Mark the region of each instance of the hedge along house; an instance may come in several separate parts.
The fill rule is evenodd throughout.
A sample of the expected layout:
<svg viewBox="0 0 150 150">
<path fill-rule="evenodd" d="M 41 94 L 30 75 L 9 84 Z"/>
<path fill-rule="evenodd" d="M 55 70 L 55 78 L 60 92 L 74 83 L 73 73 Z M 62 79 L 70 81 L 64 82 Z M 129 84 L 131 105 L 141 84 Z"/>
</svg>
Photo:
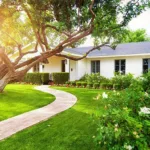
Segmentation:
<svg viewBox="0 0 150 150">
<path fill-rule="evenodd" d="M 114 50 L 109 47 L 104 46 L 99 50 L 92 51 L 87 57 L 81 60 L 77 61 L 70 60 L 66 59 L 67 58 L 52 56 L 54 57 L 49 58 L 49 64 L 40 64 L 35 66 L 31 71 L 32 72 L 49 72 L 50 74 L 54 72 L 69 72 L 70 74 L 70 80 L 72 81 L 80 79 L 80 78 L 86 74 L 96 73 L 100 73 L 103 76 L 110 78 L 114 76 L 114 72 L 120 72 L 123 74 L 131 73 L 135 76 L 140 76 L 142 73 L 147 72 L 150 67 L 150 42 L 140 42 L 138 43 L 131 43 L 121 44 L 117 45 L 116 49 Z M 80 57 L 84 55 L 91 47 L 80 47 L 78 48 L 73 48 L 65 49 L 62 53 L 72 56 L 76 57 Z"/>
</svg>

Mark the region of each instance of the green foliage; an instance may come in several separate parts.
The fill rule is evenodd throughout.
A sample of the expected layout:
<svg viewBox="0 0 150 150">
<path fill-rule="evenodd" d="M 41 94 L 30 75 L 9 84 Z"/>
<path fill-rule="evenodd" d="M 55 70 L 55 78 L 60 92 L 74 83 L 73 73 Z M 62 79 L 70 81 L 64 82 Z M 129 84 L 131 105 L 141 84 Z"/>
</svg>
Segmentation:
<svg viewBox="0 0 150 150">
<path fill-rule="evenodd" d="M 99 84 L 104 82 L 108 82 L 110 80 L 102 76 L 98 73 L 93 73 L 89 75 L 87 74 L 81 79 L 83 79 L 87 82 L 95 84 L 93 83 L 99 83 Z"/>
<path fill-rule="evenodd" d="M 27 83 L 38 84 L 48 84 L 49 78 L 49 73 L 27 73 L 24 78 L 23 81 Z"/>
<path fill-rule="evenodd" d="M 133 75 L 132 74 L 120 75 L 122 74 L 118 74 L 116 75 L 112 78 L 112 82 L 113 84 L 117 84 L 121 85 L 122 90 L 123 89 L 128 88 L 133 80 Z"/>
<path fill-rule="evenodd" d="M 65 84 L 70 85 L 71 83 L 71 81 L 66 81 Z"/>
<path fill-rule="evenodd" d="M 87 88 L 92 88 L 93 87 L 93 83 L 89 83 L 91 82 L 87 83 Z"/>
<path fill-rule="evenodd" d="M 107 83 L 101 83 L 100 86 L 101 89 L 106 89 L 107 87 Z"/>
<path fill-rule="evenodd" d="M 121 90 L 121 85 L 119 84 L 114 84 L 113 87 L 115 90 Z"/>
<path fill-rule="evenodd" d="M 93 88 L 98 89 L 100 86 L 100 84 L 98 83 L 94 83 L 93 86 Z"/>
<path fill-rule="evenodd" d="M 100 99 L 101 105 L 105 103 L 105 109 L 107 110 L 103 116 L 100 116 L 97 131 L 97 135 L 95 139 L 95 140 L 100 147 L 109 150 L 116 149 L 114 150 L 127 149 L 130 147 L 135 150 L 137 149 L 142 150 L 148 150 L 150 145 L 150 114 L 145 114 L 141 112 L 141 108 L 146 107 L 150 108 L 150 95 L 144 92 L 141 82 L 142 81 L 136 80 L 134 80 L 128 89 L 124 90 L 125 91 L 118 92 L 114 91 L 113 93 L 108 93 L 108 97 L 106 101 L 105 97 Z"/>
<path fill-rule="evenodd" d="M 52 73 L 52 78 L 55 84 L 63 84 L 67 81 L 69 80 L 69 73 L 63 72 L 54 72 L 56 73 Z"/>
<path fill-rule="evenodd" d="M 86 87 L 87 86 L 87 82 L 83 82 L 82 80 L 81 85 L 82 87 Z"/>
<path fill-rule="evenodd" d="M 111 89 L 109 90 L 113 89 L 113 84 L 111 83 L 107 83 L 106 87 L 107 85 L 107 89 Z"/>
<path fill-rule="evenodd" d="M 76 86 L 76 82 L 74 81 L 70 81 L 70 85 L 72 86 Z"/>
<path fill-rule="evenodd" d="M 120 43 L 124 43 L 137 42 L 150 41 L 150 39 L 146 33 L 146 30 L 144 29 L 139 29 L 134 31 L 130 30 L 126 30 L 128 29 L 124 30 L 122 34 L 121 35 L 120 40 L 119 38 L 120 42 Z"/>
<path fill-rule="evenodd" d="M 79 87 L 80 87 L 82 82 L 76 82 L 76 86 Z"/>
<path fill-rule="evenodd" d="M 143 87 L 145 91 L 149 91 L 150 93 L 150 71 L 148 71 L 148 73 L 143 74 L 143 75 L 140 79 L 143 85 Z"/>
<path fill-rule="evenodd" d="M 48 84 L 49 80 L 49 73 L 40 73 L 42 82 L 44 84 Z"/>
</svg>

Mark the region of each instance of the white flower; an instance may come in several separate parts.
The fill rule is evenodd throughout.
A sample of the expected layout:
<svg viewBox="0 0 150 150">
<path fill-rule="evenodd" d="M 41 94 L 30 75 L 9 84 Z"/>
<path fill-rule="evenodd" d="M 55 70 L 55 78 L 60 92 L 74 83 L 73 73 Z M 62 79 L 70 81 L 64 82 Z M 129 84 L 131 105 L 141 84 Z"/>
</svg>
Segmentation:
<svg viewBox="0 0 150 150">
<path fill-rule="evenodd" d="M 150 108 L 144 107 L 142 108 L 140 108 L 140 115 L 142 113 L 146 114 L 150 114 Z"/>
<path fill-rule="evenodd" d="M 108 95 L 104 92 L 103 91 L 102 97 L 107 99 L 108 97 Z"/>
<path fill-rule="evenodd" d="M 115 127 L 118 127 L 118 124 L 115 124 Z"/>
<path fill-rule="evenodd" d="M 132 150 L 132 146 L 130 145 L 125 145 L 124 148 L 128 150 Z"/>
<path fill-rule="evenodd" d="M 146 91 L 144 95 L 147 97 L 149 97 L 149 95 Z"/>
</svg>

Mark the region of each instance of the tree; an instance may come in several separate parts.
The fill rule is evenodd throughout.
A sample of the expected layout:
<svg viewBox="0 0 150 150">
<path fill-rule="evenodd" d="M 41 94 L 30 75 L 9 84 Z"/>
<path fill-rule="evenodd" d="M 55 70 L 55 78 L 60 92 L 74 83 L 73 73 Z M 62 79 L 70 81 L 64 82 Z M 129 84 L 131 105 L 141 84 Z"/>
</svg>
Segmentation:
<svg viewBox="0 0 150 150">
<path fill-rule="evenodd" d="M 149 0 L 132 0 L 124 4 L 122 0 L 41 0 L 1 0 L 0 5 L 0 12 L 1 10 L 0 18 L 1 22 L 0 29 L 0 57 L 1 61 L 0 68 L 0 92 L 2 92 L 8 83 L 14 81 L 19 80 L 36 64 L 40 62 L 47 63 L 47 58 L 55 55 L 56 56 L 65 57 L 70 59 L 77 60 L 81 59 L 85 57 L 92 51 L 104 45 L 108 45 L 112 38 L 126 26 L 130 20 L 138 15 L 143 12 L 145 8 L 149 6 Z M 65 48 L 74 45 L 81 40 L 89 35 L 91 35 L 97 39 L 102 38 L 104 39 L 102 43 L 89 50 L 83 57 L 77 59 L 61 53 Z M 36 41 L 35 47 L 32 51 L 28 51 L 24 52 L 22 48 L 24 45 L 29 43 L 32 41 Z M 42 51 L 37 55 L 27 60 L 22 59 L 27 55 L 33 53 L 37 53 L 38 49 L 39 45 Z M 121 16 L 121 20 L 118 20 L 118 15 Z M 50 42 L 53 37 L 53 43 Z"/>
<path fill-rule="evenodd" d="M 148 36 L 145 29 L 139 29 L 134 31 L 130 30 L 126 30 L 128 29 L 124 30 L 124 34 L 123 32 L 121 39 L 120 37 L 120 43 L 124 43 L 137 42 L 150 41 L 150 37 L 148 37 Z"/>
</svg>

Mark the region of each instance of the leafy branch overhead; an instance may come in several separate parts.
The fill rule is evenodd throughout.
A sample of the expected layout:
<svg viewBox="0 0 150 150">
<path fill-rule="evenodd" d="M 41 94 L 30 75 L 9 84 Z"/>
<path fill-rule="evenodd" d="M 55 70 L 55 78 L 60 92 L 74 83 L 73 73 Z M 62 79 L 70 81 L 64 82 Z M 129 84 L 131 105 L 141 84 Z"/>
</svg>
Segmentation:
<svg viewBox="0 0 150 150">
<path fill-rule="evenodd" d="M 0 83 L 0 88 L 3 84 L 3 89 L 8 82 L 19 79 L 24 76 L 26 72 L 30 69 L 36 64 L 40 62 L 48 62 L 47 59 L 55 55 L 60 55 L 64 48 L 77 46 L 79 44 L 83 42 L 85 38 L 89 35 L 93 36 L 94 38 L 103 39 L 100 45 L 98 44 L 93 49 L 100 47 L 113 40 L 114 42 L 117 35 L 128 23 L 131 19 L 137 16 L 145 10 L 150 4 L 149 0 L 131 0 L 125 3 L 123 0 L 41 0 L 1 0 L 0 7 L 1 12 L 0 17 L 1 24 L 0 25 L 0 49 L 1 53 L 0 58 L 3 61 L 0 65 Z M 33 50 L 29 50 L 25 51 L 23 47 L 33 42 L 35 42 Z M 37 54 L 31 56 L 28 60 L 24 59 L 27 54 Z M 68 57 L 64 55 L 63 57 Z"/>
</svg>

